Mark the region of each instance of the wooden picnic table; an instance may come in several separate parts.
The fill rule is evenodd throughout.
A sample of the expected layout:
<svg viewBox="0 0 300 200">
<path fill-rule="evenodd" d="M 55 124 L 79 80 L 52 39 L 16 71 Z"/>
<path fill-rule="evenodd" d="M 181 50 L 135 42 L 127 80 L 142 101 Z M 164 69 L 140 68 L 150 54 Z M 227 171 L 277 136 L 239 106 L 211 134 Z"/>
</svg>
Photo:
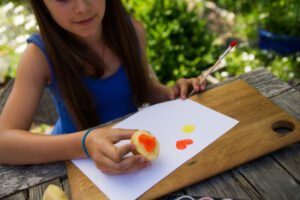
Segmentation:
<svg viewBox="0 0 300 200">
<path fill-rule="evenodd" d="M 170 194 L 161 198 L 162 200 L 174 198 L 179 195 L 189 195 L 202 197 L 207 196 L 215 198 L 250 199 L 277 199 L 300 200 L 300 141 L 282 149 L 259 158 L 210 178 Z M 66 169 L 64 161 L 46 164 L 38 165 L 16 166 L 0 165 L 0 199 L 7 200 L 41 200 L 43 193 L 49 184 L 55 184 L 61 187 L 70 198 L 69 184 Z M 287 113 L 298 121 L 300 121 L 300 84 L 293 87 L 284 82 L 263 67 L 216 84 L 208 86 L 208 90 L 233 81 L 239 79 L 245 80 L 250 85 Z"/>
</svg>

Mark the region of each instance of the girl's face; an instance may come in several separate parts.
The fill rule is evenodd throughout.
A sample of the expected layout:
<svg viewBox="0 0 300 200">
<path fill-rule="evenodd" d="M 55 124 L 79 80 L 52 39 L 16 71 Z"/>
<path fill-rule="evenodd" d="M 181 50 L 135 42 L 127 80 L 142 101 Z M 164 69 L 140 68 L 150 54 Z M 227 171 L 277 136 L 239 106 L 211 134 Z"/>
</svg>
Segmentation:
<svg viewBox="0 0 300 200">
<path fill-rule="evenodd" d="M 44 2 L 54 20 L 64 29 L 78 36 L 85 38 L 91 37 L 101 33 L 102 29 L 102 21 L 105 11 L 105 0 L 44 0 Z"/>
</svg>

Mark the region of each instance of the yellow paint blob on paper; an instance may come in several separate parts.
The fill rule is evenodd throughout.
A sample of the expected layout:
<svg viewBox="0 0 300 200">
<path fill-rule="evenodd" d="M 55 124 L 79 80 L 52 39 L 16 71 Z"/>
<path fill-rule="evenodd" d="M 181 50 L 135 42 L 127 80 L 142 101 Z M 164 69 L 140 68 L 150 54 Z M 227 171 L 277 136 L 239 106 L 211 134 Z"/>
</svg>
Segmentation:
<svg viewBox="0 0 300 200">
<path fill-rule="evenodd" d="M 191 133 L 195 130 L 195 126 L 193 125 L 186 125 L 182 127 L 182 132 L 187 133 L 187 134 Z"/>
</svg>

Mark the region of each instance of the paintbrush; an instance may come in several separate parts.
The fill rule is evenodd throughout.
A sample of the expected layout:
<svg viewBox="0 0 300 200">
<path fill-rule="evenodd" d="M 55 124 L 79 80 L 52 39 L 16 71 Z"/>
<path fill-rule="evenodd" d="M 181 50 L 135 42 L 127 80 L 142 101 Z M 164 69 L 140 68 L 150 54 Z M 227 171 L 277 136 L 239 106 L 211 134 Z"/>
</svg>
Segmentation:
<svg viewBox="0 0 300 200">
<path fill-rule="evenodd" d="M 215 69 L 225 57 L 231 50 L 233 47 L 237 45 L 237 42 L 235 41 L 233 41 L 224 52 L 219 58 L 215 64 L 211 67 L 209 69 L 204 75 L 204 76 L 200 81 L 199 85 L 201 85 L 205 82 L 207 78 Z M 195 92 L 194 88 L 188 96 L 189 97 L 193 95 L 196 91 Z"/>
</svg>

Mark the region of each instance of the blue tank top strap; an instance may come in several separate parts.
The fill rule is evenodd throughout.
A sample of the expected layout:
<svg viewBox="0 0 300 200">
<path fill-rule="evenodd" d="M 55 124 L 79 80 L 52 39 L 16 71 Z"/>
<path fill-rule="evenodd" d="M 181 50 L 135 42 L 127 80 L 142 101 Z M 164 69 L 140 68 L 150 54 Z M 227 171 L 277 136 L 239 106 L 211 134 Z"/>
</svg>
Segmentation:
<svg viewBox="0 0 300 200">
<path fill-rule="evenodd" d="M 53 85 L 57 85 L 54 83 L 57 81 L 54 81 L 55 77 L 54 72 L 52 68 L 51 62 L 50 62 L 47 51 L 46 51 L 44 43 L 40 34 L 39 33 L 36 33 L 32 34 L 27 40 L 28 45 L 29 43 L 33 43 L 40 48 L 46 57 L 47 61 L 48 64 L 50 69 L 51 75 L 51 81 L 50 85 L 55 84 Z"/>
<path fill-rule="evenodd" d="M 36 33 L 35 33 L 31 35 L 27 40 L 28 43 L 32 43 L 31 42 L 38 46 L 47 57 L 48 59 L 48 55 L 47 53 L 42 39 L 40 34 Z"/>
</svg>

